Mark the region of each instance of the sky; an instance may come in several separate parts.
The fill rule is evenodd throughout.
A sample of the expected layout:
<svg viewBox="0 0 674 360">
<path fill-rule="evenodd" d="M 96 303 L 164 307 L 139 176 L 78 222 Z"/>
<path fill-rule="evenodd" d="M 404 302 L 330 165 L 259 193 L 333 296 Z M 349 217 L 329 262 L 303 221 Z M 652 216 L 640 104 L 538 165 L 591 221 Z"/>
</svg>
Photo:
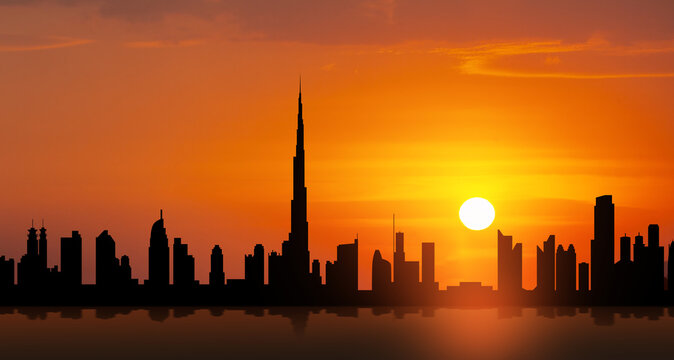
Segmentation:
<svg viewBox="0 0 674 360">
<path fill-rule="evenodd" d="M 146 279 L 150 228 L 162 208 L 169 238 L 181 237 L 196 259 L 196 278 L 207 283 L 210 249 L 218 243 L 224 250 L 226 278 L 243 278 L 244 255 L 260 242 L 267 252 L 280 249 L 289 232 L 298 78 L 302 76 L 306 148 L 310 252 L 323 263 L 336 258 L 336 245 L 359 239 L 360 288 L 369 289 L 373 250 L 392 260 L 392 215 L 396 213 L 396 230 L 405 232 L 407 258 L 420 259 L 421 242 L 436 242 L 436 277 L 442 288 L 468 280 L 496 286 L 496 229 L 523 243 L 524 288 L 535 287 L 536 248 L 552 233 L 563 246 L 574 243 L 579 261 L 589 261 L 594 198 L 611 193 L 616 205 L 616 235 L 646 233 L 648 223 L 660 224 L 662 246 L 674 239 L 673 145 L 674 35 L 674 4 L 670 1 L 514 1 L 344 0 L 340 1 L 112 0 L 0 0 L 0 253 L 17 259 L 25 252 L 27 228 L 44 220 L 50 242 L 49 265 L 59 264 L 59 239 L 78 229 L 84 237 L 84 282 L 94 282 L 95 237 L 106 228 L 116 241 L 118 256 L 129 254 L 134 277 Z M 459 220 L 459 208 L 466 199 L 477 196 L 487 198 L 496 208 L 495 222 L 485 231 L 468 230 Z"/>
</svg>

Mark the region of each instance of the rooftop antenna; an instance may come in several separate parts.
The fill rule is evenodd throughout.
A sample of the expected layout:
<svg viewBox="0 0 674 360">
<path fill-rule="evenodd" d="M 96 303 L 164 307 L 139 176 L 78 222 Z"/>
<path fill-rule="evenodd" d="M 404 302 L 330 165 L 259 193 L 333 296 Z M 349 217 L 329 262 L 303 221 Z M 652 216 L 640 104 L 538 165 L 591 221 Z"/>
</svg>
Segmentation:
<svg viewBox="0 0 674 360">
<path fill-rule="evenodd" d="M 34 219 L 31 219 L 31 228 L 35 227 L 34 226 Z"/>
<path fill-rule="evenodd" d="M 160 209 L 160 219 L 163 219 L 163 209 Z"/>
<path fill-rule="evenodd" d="M 44 218 L 42 218 L 42 228 L 44 228 Z"/>
</svg>

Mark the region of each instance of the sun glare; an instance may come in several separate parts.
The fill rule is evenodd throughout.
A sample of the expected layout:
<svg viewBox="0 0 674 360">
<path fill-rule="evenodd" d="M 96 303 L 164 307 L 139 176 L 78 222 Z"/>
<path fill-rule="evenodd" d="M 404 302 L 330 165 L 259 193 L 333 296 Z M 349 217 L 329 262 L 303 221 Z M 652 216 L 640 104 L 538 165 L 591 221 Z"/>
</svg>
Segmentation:
<svg viewBox="0 0 674 360">
<path fill-rule="evenodd" d="M 491 225 L 495 218 L 495 209 L 489 201 L 483 198 L 475 197 L 467 200 L 463 203 L 459 211 L 459 216 L 463 224 L 468 228 L 472 230 L 481 230 L 485 229 Z"/>
</svg>

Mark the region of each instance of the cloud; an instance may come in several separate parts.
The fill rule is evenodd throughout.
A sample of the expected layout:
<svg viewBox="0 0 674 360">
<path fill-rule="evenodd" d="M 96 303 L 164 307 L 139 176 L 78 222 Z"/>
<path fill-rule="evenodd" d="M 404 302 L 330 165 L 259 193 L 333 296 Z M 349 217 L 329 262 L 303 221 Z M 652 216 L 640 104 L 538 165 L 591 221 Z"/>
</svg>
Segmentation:
<svg viewBox="0 0 674 360">
<path fill-rule="evenodd" d="M 4 34 L 0 34 L 0 52 L 12 52 L 33 51 L 71 47 L 88 44 L 93 42 L 93 40 L 54 36 L 48 37 L 33 37 L 13 35 Z"/>
<path fill-rule="evenodd" d="M 165 40 L 143 41 L 136 41 L 123 43 L 125 47 L 134 48 L 168 48 L 187 47 L 199 45 L 204 43 L 204 40 L 198 39 L 193 39 L 189 40 L 169 41 Z"/>
<path fill-rule="evenodd" d="M 650 39 L 671 39 L 674 35 L 674 24 L 671 20 L 674 9 L 674 1 L 615 0 L 611 1 L 564 0 L 549 1 L 531 0 L 511 1 L 489 0 L 464 0 L 448 1 L 426 0 L 351 0 L 329 1 L 301 0 L 83 0 L 0 0 L 0 6 L 28 7 L 45 5 L 93 8 L 97 16 L 135 23 L 169 21 L 174 16 L 187 16 L 197 18 L 213 24 L 213 29 L 222 29 L 224 35 L 247 38 L 251 36 L 268 41 L 287 41 L 326 44 L 393 44 L 414 41 L 477 41 L 531 37 L 532 33 L 540 37 L 577 41 L 600 30 L 613 43 Z M 236 34 L 224 33 L 231 29 L 230 25 L 238 29 Z"/>
<path fill-rule="evenodd" d="M 500 59 L 534 55 L 546 55 L 544 63 L 548 65 L 558 65 L 562 62 L 558 55 L 566 53 L 574 53 L 593 56 L 599 55 L 611 58 L 649 54 L 674 54 L 674 47 L 670 41 L 663 42 L 646 46 L 640 44 L 629 46 L 613 46 L 608 42 L 600 37 L 594 37 L 586 42 L 565 44 L 561 40 L 543 41 L 526 41 L 482 44 L 469 47 L 456 47 L 436 48 L 428 51 L 433 54 L 442 54 L 460 59 L 459 70 L 465 74 L 504 77 L 533 78 L 548 79 L 552 78 L 565 79 L 615 79 L 638 78 L 669 78 L 674 77 L 674 71 L 660 72 L 608 72 L 604 73 L 584 72 L 537 72 L 529 70 L 510 69 L 493 65 Z"/>
</svg>

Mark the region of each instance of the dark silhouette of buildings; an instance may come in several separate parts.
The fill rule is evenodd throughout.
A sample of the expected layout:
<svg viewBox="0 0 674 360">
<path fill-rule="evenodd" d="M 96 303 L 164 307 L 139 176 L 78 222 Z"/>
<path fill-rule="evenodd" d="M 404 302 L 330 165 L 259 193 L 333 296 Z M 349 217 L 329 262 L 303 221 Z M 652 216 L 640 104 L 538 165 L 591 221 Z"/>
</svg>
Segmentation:
<svg viewBox="0 0 674 360">
<path fill-rule="evenodd" d="M 668 268 L 668 283 L 665 289 L 664 249 L 659 242 L 659 225 L 649 224 L 647 246 L 640 234 L 634 237 L 634 245 L 626 234 L 620 238 L 620 259 L 615 263 L 615 209 L 611 195 L 597 196 L 594 208 L 594 237 L 590 244 L 591 261 L 577 264 L 575 245 L 555 247 L 555 236 L 551 235 L 537 251 L 537 282 L 535 291 L 522 289 L 522 245 L 497 230 L 497 291 L 479 282 L 464 282 L 439 291 L 435 276 L 435 243 L 421 243 L 421 262 L 406 260 L 404 232 L 395 233 L 392 263 L 384 259 L 378 249 L 372 257 L 372 290 L 358 290 L 358 237 L 353 243 L 337 245 L 337 260 L 326 262 L 324 286 L 318 259 L 311 261 L 308 245 L 307 191 L 305 181 L 304 127 L 300 86 L 298 99 L 297 140 L 293 165 L 293 190 L 290 231 L 279 252 L 269 252 L 267 270 L 268 282 L 265 286 L 264 246 L 256 243 L 252 254 L 244 255 L 245 279 L 225 279 L 222 249 L 217 245 L 212 249 L 209 286 L 201 286 L 195 278 L 195 258 L 188 253 L 188 245 L 175 237 L 173 248 L 173 285 L 170 284 L 170 252 L 162 211 L 152 227 L 148 252 L 148 278 L 142 287 L 132 278 L 129 257 L 125 255 L 117 259 L 114 239 L 105 229 L 96 239 L 96 285 L 82 284 L 82 238 L 77 231 L 61 239 L 60 268 L 47 266 L 47 235 L 44 225 L 38 230 L 30 226 L 25 252 L 16 265 L 17 286 L 14 286 L 15 260 L 0 257 L 0 304 L 113 305 L 182 305 L 350 305 L 427 305 L 450 304 L 479 305 L 517 304 L 576 305 L 651 305 L 674 304 L 674 266 Z M 162 320 L 168 317 L 168 310 L 153 309 L 150 316 Z M 194 312 L 193 308 L 180 308 L 175 315 L 186 316 Z M 674 255 L 674 241 L 669 246 L 669 259 Z M 575 311 L 563 310 L 557 315 L 569 315 Z M 540 312 L 546 316 L 555 315 L 548 310 Z M 78 317 L 77 310 L 68 316 Z"/>
<path fill-rule="evenodd" d="M 248 285 L 255 287 L 262 287 L 264 284 L 264 248 L 262 244 L 256 244 L 254 248 L 253 254 L 249 254 L 245 255 L 245 279 Z"/>
<path fill-rule="evenodd" d="M 579 292 L 585 294 L 589 293 L 589 263 L 585 262 L 578 263 L 578 288 Z"/>
<path fill-rule="evenodd" d="M 121 261 L 116 256 L 115 240 L 109 235 L 108 230 L 104 230 L 96 239 L 96 285 L 102 287 L 115 287 L 132 285 L 137 283 L 137 280 L 132 279 L 131 273 L 131 269 L 128 256 L 122 256 Z"/>
<path fill-rule="evenodd" d="M 6 259 L 5 256 L 0 256 L 0 288 L 11 288 L 14 284 L 15 271 L 14 260 L 10 258 L 11 259 Z"/>
<path fill-rule="evenodd" d="M 512 240 L 512 236 L 504 236 L 499 229 L 498 232 L 497 256 L 498 280 L 498 290 L 501 292 L 516 292 L 522 290 L 522 243 L 517 243 L 513 248 Z"/>
<path fill-rule="evenodd" d="M 163 211 L 160 211 L 160 219 L 153 224 L 151 231 L 149 253 L 149 260 L 148 264 L 149 268 L 149 278 L 145 283 L 152 286 L 169 286 L 169 252 L 168 239 L 164 225 Z"/>
<path fill-rule="evenodd" d="M 419 261 L 407 261 L 405 256 L 404 243 L 404 233 L 398 231 L 395 235 L 394 269 L 393 267 L 394 277 L 394 284 L 397 289 L 406 289 L 410 291 L 415 291 L 419 285 Z"/>
<path fill-rule="evenodd" d="M 558 294 L 563 295 L 569 295 L 576 291 L 576 254 L 573 244 L 569 245 L 566 252 L 561 244 L 557 246 L 556 259 L 556 289 Z"/>
<path fill-rule="evenodd" d="M 209 285 L 216 286 L 224 286 L 225 281 L 225 277 L 223 259 L 223 255 L 222 250 L 219 245 L 215 245 L 211 253 L 211 269 L 209 273 Z"/>
<path fill-rule="evenodd" d="M 664 247 L 659 246 L 659 226 L 656 224 L 650 224 L 648 227 L 648 246 L 646 250 L 647 256 L 646 277 L 647 279 L 648 293 L 653 294 L 658 294 L 664 291 Z"/>
<path fill-rule="evenodd" d="M 189 287 L 194 286 L 198 283 L 195 280 L 195 260 L 193 256 L 188 253 L 188 245 L 183 243 L 181 238 L 174 238 L 173 251 L 173 281 L 174 285 L 182 287 Z"/>
<path fill-rule="evenodd" d="M 358 238 L 351 244 L 341 244 L 337 246 L 337 260 L 333 262 L 326 262 L 326 285 L 330 291 L 340 293 L 344 295 L 352 295 L 356 293 L 358 289 Z"/>
<path fill-rule="evenodd" d="M 22 256 L 17 266 L 18 278 L 18 285 L 24 287 L 38 287 L 44 283 L 46 270 L 41 268 L 41 261 L 38 250 L 37 230 L 32 226 L 28 230 L 27 249 L 26 254 Z"/>
<path fill-rule="evenodd" d="M 674 241 L 673 241 L 669 243 L 668 252 L 668 256 L 667 277 L 668 281 L 667 288 L 670 293 L 674 292 Z"/>
<path fill-rule="evenodd" d="M 555 287 L 555 235 L 550 235 L 543 245 L 543 250 L 537 246 L 537 284 L 536 291 L 546 294 L 553 294 Z"/>
<path fill-rule="evenodd" d="M 422 286 L 428 291 L 436 291 L 438 288 L 438 284 L 435 280 L 435 244 L 430 242 L 423 242 L 422 245 Z"/>
<path fill-rule="evenodd" d="M 383 258 L 379 250 L 376 250 L 373 255 L 372 270 L 372 288 L 373 292 L 378 293 L 389 292 L 392 284 L 391 279 L 391 263 Z"/>
<path fill-rule="evenodd" d="M 606 298 L 609 296 L 614 284 L 613 272 L 614 266 L 614 243 L 615 239 L 614 230 L 614 214 L 615 210 L 611 195 L 604 195 L 596 198 L 596 204 L 594 208 L 594 238 L 591 242 L 591 288 L 594 295 Z"/>
<path fill-rule="evenodd" d="M 78 231 L 72 231 L 71 237 L 61 237 L 61 278 L 64 286 L 77 286 L 82 285 L 82 238 Z"/>
</svg>

